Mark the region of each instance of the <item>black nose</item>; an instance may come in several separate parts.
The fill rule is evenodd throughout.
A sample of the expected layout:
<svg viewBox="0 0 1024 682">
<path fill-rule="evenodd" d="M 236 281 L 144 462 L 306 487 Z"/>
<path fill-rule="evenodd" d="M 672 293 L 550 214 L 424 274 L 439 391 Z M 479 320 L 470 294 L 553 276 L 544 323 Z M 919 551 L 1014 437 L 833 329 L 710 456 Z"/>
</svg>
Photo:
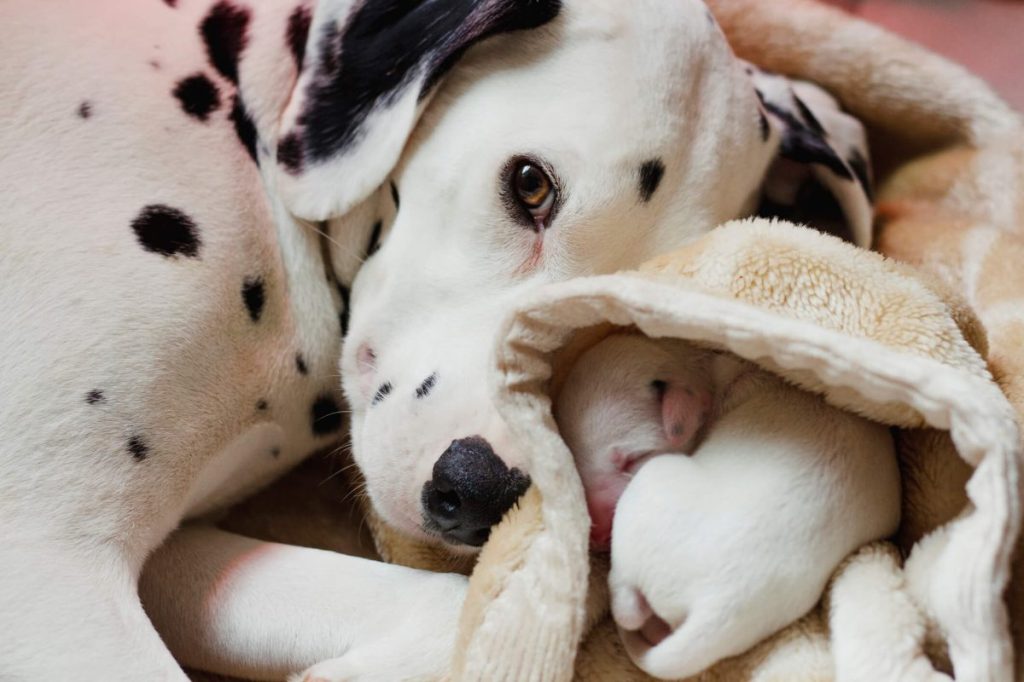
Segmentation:
<svg viewBox="0 0 1024 682">
<path fill-rule="evenodd" d="M 432 480 L 423 485 L 422 500 L 426 529 L 440 533 L 444 539 L 454 544 L 481 546 L 486 542 L 492 526 L 496 524 L 530 485 L 529 477 L 516 468 L 509 469 L 484 438 L 476 436 L 453 441 L 433 466 Z"/>
</svg>

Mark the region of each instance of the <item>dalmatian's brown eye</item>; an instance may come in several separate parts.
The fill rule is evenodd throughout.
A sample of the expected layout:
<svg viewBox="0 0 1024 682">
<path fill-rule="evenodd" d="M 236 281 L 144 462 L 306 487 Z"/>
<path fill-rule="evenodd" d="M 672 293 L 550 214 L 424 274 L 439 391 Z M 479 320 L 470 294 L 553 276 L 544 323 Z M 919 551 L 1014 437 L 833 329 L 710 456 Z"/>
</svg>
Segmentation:
<svg viewBox="0 0 1024 682">
<path fill-rule="evenodd" d="M 549 174 L 540 163 L 528 158 L 514 159 L 509 168 L 508 183 L 509 193 L 522 217 L 527 218 L 532 227 L 547 227 L 558 195 L 557 186 Z"/>
<path fill-rule="evenodd" d="M 516 170 L 515 187 L 517 195 L 524 205 L 531 210 L 535 210 L 544 206 L 553 195 L 553 187 L 551 181 L 541 169 L 528 162 L 522 162 Z"/>
</svg>

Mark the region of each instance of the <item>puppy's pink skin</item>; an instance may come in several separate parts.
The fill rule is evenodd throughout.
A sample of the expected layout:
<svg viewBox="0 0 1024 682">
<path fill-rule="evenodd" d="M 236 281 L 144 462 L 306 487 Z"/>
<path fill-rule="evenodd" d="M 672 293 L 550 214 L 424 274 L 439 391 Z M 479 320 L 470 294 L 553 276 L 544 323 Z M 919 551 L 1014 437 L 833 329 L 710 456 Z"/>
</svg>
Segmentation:
<svg viewBox="0 0 1024 682">
<path fill-rule="evenodd" d="M 689 453 L 696 435 L 707 419 L 712 403 L 711 391 L 695 389 L 687 385 L 669 383 L 662 398 L 662 418 L 663 428 L 670 447 L 675 451 Z"/>
<path fill-rule="evenodd" d="M 616 472 L 601 475 L 597 478 L 589 482 L 585 481 L 586 501 L 591 520 L 590 542 L 592 548 L 596 551 L 610 551 L 611 533 L 614 517 L 615 508 L 629 480 L 628 476 L 623 473 Z"/>
<path fill-rule="evenodd" d="M 615 508 L 628 482 L 639 468 L 655 453 L 649 452 L 625 452 L 617 448 L 609 452 L 609 461 L 595 463 L 599 468 L 598 472 L 582 475 L 591 522 L 590 543 L 595 551 L 610 551 L 612 528 Z M 711 411 L 712 395 L 709 390 L 695 388 L 685 383 L 668 383 L 661 398 L 661 414 L 663 434 L 666 442 L 665 451 L 686 454 L 691 453 L 698 433 L 706 422 Z"/>
</svg>

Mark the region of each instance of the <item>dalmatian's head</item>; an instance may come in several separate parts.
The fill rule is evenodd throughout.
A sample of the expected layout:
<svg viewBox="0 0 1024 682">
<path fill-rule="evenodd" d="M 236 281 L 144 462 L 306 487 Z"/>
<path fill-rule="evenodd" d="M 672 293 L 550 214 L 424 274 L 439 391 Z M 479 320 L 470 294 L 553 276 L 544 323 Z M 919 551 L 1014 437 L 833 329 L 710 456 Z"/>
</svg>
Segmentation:
<svg viewBox="0 0 1024 682">
<path fill-rule="evenodd" d="M 864 243 L 870 221 L 858 164 L 863 157 L 863 130 L 817 88 L 798 94 L 787 80 L 761 73 L 736 59 L 704 4 L 696 0 L 504 0 L 407 2 L 368 0 L 344 14 L 323 0 L 314 13 L 306 67 L 285 116 L 278 146 L 279 191 L 293 213 L 316 221 L 393 201 L 378 250 L 362 266 L 351 293 L 351 320 L 341 362 L 343 385 L 351 406 L 354 454 L 374 504 L 385 520 L 412 535 L 438 537 L 455 546 L 476 547 L 529 484 L 528 458 L 510 440 L 490 401 L 489 375 L 498 325 L 523 292 L 545 283 L 630 268 L 694 239 L 723 221 L 795 203 L 808 184 L 821 188 L 854 240 Z M 373 64 L 359 62 L 364 43 L 382 31 L 408 41 L 380 83 L 367 80 Z"/>
</svg>

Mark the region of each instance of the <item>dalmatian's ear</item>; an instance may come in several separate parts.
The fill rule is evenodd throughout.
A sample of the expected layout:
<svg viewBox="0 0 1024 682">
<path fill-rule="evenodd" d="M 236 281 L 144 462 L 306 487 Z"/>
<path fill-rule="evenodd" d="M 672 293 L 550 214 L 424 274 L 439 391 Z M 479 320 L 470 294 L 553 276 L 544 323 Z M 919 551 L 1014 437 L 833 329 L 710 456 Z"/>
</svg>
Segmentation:
<svg viewBox="0 0 1024 682">
<path fill-rule="evenodd" d="M 344 213 L 379 187 L 393 168 L 424 107 L 443 76 L 469 47 L 494 34 L 538 27 L 556 18 L 561 8 L 561 0 L 317 0 L 308 34 L 302 66 L 291 98 L 283 114 L 276 139 L 276 188 L 291 212 L 304 219 L 321 220 Z"/>
<path fill-rule="evenodd" d="M 763 72 L 750 65 L 747 70 L 753 80 L 762 108 L 762 125 L 765 138 L 777 138 L 777 154 L 768 171 L 763 186 L 759 215 L 781 218 L 808 225 L 843 238 L 868 249 L 872 240 L 873 199 L 866 132 L 860 121 L 845 113 L 833 97 L 816 85 Z"/>
</svg>

